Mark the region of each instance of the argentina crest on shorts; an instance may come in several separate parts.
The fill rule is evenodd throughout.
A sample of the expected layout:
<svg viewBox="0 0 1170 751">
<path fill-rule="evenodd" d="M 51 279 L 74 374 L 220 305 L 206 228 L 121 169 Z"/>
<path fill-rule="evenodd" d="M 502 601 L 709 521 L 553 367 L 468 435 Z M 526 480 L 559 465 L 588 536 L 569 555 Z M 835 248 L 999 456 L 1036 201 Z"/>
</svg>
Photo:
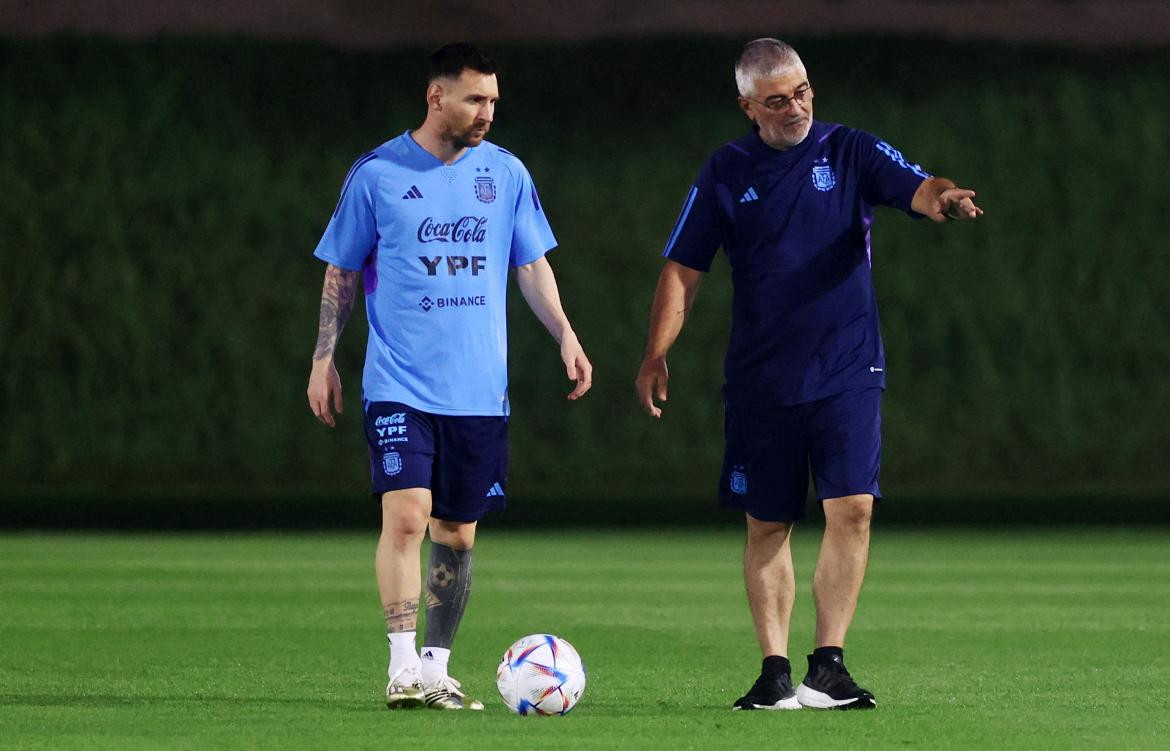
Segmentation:
<svg viewBox="0 0 1170 751">
<path fill-rule="evenodd" d="M 813 186 L 819 191 L 826 192 L 832 189 L 836 185 L 835 177 L 832 168 L 828 163 L 827 157 L 823 157 L 813 165 L 811 175 Z"/>
<path fill-rule="evenodd" d="M 730 475 L 730 489 L 733 493 L 744 496 L 747 492 L 747 477 L 742 468 L 737 466 Z"/>
<path fill-rule="evenodd" d="M 391 476 L 399 474 L 403 468 L 403 463 L 401 455 L 396 452 L 392 451 L 383 455 L 383 470 L 386 475 Z"/>
<path fill-rule="evenodd" d="M 476 196 L 478 200 L 484 203 L 490 203 L 494 201 L 496 197 L 496 193 L 493 179 L 489 176 L 475 177 L 475 186 Z"/>
</svg>

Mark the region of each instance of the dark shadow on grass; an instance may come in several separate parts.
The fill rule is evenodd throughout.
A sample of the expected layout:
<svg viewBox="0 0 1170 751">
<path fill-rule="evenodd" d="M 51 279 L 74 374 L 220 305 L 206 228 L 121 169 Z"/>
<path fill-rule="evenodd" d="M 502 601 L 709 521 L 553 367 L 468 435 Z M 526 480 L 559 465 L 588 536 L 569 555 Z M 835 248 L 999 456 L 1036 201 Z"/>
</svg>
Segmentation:
<svg viewBox="0 0 1170 751">
<path fill-rule="evenodd" d="M 101 495 L 16 497 L 0 494 L 0 529 L 41 530 L 171 531 L 375 530 L 380 523 L 374 503 L 338 504 L 336 499 L 316 496 L 187 498 L 183 497 Z M 1164 494 L 1136 496 L 1083 493 L 1079 494 L 1011 496 L 889 495 L 875 509 L 875 524 L 887 526 L 1040 526 L 1170 526 L 1170 504 Z M 742 527 L 743 512 L 718 507 L 712 498 L 668 499 L 591 498 L 569 503 L 529 498 L 511 498 L 506 512 L 489 516 L 492 527 L 522 529 L 686 527 Z M 818 503 L 808 500 L 808 522 L 818 523 L 822 516 Z"/>
<path fill-rule="evenodd" d="M 139 708 L 155 705 L 214 704 L 253 706 L 311 707 L 317 709 L 323 708 L 338 709 L 387 711 L 377 702 L 355 702 L 343 699 L 313 698 L 300 699 L 279 697 L 244 697 L 196 694 L 181 696 L 139 696 L 104 694 L 0 694 L 0 706 L 54 707 Z"/>
</svg>

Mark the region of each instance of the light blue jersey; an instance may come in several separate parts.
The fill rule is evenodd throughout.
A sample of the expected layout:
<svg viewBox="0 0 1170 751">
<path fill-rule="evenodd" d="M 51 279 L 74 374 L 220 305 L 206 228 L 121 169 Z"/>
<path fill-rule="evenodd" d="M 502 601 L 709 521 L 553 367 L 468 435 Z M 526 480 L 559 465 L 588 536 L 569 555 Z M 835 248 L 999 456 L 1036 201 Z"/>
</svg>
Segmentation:
<svg viewBox="0 0 1170 751">
<path fill-rule="evenodd" d="M 556 245 L 529 173 L 517 157 L 488 141 L 468 150 L 449 167 L 418 145 L 408 131 L 359 158 L 348 173 L 335 211 L 315 252 L 315 257 L 344 269 L 363 272 L 369 333 L 362 392 L 366 401 L 397 401 L 436 415 L 508 415 L 506 297 L 509 267 L 535 262 Z"/>
</svg>

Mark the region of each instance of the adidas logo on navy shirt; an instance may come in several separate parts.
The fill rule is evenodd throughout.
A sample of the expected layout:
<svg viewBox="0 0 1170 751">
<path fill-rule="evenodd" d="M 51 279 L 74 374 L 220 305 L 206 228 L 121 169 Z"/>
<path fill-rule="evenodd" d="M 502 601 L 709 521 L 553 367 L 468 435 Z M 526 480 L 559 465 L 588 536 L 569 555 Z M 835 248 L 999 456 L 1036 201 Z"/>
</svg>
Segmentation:
<svg viewBox="0 0 1170 751">
<path fill-rule="evenodd" d="M 754 189 L 754 187 L 749 187 L 748 189 L 738 202 L 742 203 L 751 202 L 758 199 L 758 195 Z"/>
<path fill-rule="evenodd" d="M 488 490 L 485 497 L 489 497 L 504 496 L 505 494 L 498 481 Z"/>
<path fill-rule="evenodd" d="M 418 199 L 423 197 L 421 191 L 413 184 L 411 187 L 402 197 L 403 200 Z"/>
</svg>

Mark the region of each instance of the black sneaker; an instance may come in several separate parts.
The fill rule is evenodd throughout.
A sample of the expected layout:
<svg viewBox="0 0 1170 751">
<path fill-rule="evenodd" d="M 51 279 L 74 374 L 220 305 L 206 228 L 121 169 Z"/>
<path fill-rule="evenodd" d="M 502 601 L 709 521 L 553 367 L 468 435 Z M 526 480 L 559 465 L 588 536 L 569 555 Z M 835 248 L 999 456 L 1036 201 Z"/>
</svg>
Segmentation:
<svg viewBox="0 0 1170 751">
<path fill-rule="evenodd" d="M 822 660 L 814 663 L 814 655 L 808 655 L 809 672 L 796 690 L 795 695 L 800 704 L 804 707 L 826 709 L 872 709 L 876 707 L 876 700 L 870 692 L 858 686 L 848 672 L 840 655 L 833 654 Z"/>
<path fill-rule="evenodd" d="M 765 659 L 761 674 L 747 694 L 736 701 L 733 705 L 732 710 L 791 710 L 800 709 L 801 705 L 793 688 L 787 660 L 783 661 L 784 669 L 779 671 L 770 661 L 782 658 L 770 657 Z"/>
</svg>

